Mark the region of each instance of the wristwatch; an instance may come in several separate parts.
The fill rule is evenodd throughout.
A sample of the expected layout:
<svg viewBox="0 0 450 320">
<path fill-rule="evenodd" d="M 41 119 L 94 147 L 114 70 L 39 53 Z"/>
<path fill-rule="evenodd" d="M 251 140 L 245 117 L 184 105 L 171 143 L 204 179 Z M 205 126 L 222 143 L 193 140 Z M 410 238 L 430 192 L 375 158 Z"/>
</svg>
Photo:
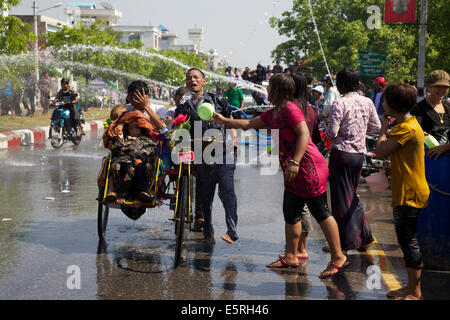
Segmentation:
<svg viewBox="0 0 450 320">
<path fill-rule="evenodd" d="M 288 161 L 288 163 L 294 165 L 298 167 L 300 166 L 299 162 L 296 161 L 292 159 Z"/>
</svg>

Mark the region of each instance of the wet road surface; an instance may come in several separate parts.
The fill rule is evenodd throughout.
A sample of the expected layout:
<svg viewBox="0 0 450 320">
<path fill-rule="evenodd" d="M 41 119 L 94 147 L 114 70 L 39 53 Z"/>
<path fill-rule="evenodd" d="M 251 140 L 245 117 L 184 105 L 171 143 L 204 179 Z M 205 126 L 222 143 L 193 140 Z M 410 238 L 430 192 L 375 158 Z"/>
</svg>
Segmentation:
<svg viewBox="0 0 450 320">
<path fill-rule="evenodd" d="M 232 246 L 219 239 L 226 231 L 223 207 L 217 195 L 214 200 L 213 221 L 215 227 L 216 245 L 203 244 L 201 233 L 186 231 L 181 264 L 177 269 L 173 268 L 175 239 L 173 222 L 168 220 L 172 214 L 165 205 L 149 210 L 136 222 L 128 218 L 119 210 L 111 208 L 105 243 L 99 246 L 97 234 L 97 176 L 103 156 L 107 154 L 96 134 L 92 133 L 78 146 L 67 144 L 60 150 L 54 150 L 46 143 L 0 151 L 0 299 L 113 299 L 180 300 L 188 299 L 211 300 L 259 300 L 330 299 L 363 300 L 386 299 L 386 292 L 406 283 L 406 274 L 394 233 L 390 205 L 390 190 L 373 195 L 363 182 L 360 188 L 360 196 L 365 206 L 367 215 L 378 244 L 364 254 L 350 250 L 348 256 L 351 266 L 344 272 L 330 279 L 320 280 L 318 276 L 328 263 L 329 256 L 320 250 L 326 243 L 316 222 L 308 240 L 309 259 L 296 269 L 273 270 L 265 267 L 284 251 L 284 225 L 281 208 L 283 187 L 281 171 L 274 175 L 260 175 L 261 166 L 254 164 L 238 165 L 235 174 L 235 188 L 238 199 L 238 230 L 240 239 Z M 425 271 L 422 279 L 424 299 L 449 299 L 449 272 Z M 240 152 L 245 152 L 245 147 L 240 145 Z"/>
</svg>

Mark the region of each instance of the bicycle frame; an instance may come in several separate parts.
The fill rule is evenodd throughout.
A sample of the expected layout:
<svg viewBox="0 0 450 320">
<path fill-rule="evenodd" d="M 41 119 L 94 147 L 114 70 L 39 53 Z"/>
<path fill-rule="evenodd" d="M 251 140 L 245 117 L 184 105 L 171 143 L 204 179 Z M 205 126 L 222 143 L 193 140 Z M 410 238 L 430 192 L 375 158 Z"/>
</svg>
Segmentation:
<svg viewBox="0 0 450 320">
<path fill-rule="evenodd" d="M 188 220 L 191 220 L 192 209 L 191 202 L 192 204 L 191 193 L 191 187 L 192 189 L 191 182 L 191 163 L 193 160 L 193 151 L 188 151 L 190 152 L 180 153 L 178 155 L 180 161 L 178 177 L 177 181 L 176 194 L 176 198 L 174 214 L 174 218 L 177 218 L 176 217 L 178 206 L 179 200 L 178 202 L 180 187 L 181 187 L 180 183 L 181 179 L 184 174 L 187 174 L 188 178 L 188 217 L 187 215 Z M 184 158 L 188 154 L 190 155 L 190 159 L 188 159 L 188 160 Z M 184 168 L 187 166 L 186 170 Z"/>
</svg>

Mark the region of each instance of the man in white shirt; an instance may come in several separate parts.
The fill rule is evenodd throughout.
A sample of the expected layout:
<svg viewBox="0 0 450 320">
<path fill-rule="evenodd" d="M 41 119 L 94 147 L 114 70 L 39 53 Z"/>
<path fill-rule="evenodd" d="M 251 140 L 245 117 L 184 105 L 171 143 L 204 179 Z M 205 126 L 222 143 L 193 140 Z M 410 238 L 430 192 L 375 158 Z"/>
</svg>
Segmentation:
<svg viewBox="0 0 450 320">
<path fill-rule="evenodd" d="M 332 80 L 330 76 L 326 76 L 322 81 L 323 84 L 326 89 L 325 94 L 325 100 L 323 104 L 323 110 L 322 114 L 317 116 L 317 119 L 321 121 L 327 119 L 328 117 L 331 106 L 336 99 L 340 96 L 338 91 L 336 87 L 333 84 Z"/>
</svg>

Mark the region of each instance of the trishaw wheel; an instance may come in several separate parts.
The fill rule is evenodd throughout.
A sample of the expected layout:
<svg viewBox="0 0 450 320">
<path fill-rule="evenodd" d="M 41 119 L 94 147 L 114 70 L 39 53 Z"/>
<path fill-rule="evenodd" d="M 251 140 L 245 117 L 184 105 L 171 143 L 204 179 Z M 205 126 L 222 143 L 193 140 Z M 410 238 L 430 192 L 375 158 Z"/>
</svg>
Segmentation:
<svg viewBox="0 0 450 320">
<path fill-rule="evenodd" d="M 108 219 L 109 211 L 109 207 L 103 204 L 102 197 L 103 199 L 103 193 L 100 193 L 98 203 L 98 216 L 97 223 L 99 240 L 101 241 L 105 239 L 105 235 Z"/>
<path fill-rule="evenodd" d="M 184 227 L 185 219 L 188 213 L 188 177 L 183 175 L 181 182 L 180 193 L 179 193 L 177 209 L 176 220 L 176 243 L 175 252 L 174 267 L 176 268 L 178 265 L 180 260 L 182 243 L 183 243 L 184 231 Z"/>
</svg>

